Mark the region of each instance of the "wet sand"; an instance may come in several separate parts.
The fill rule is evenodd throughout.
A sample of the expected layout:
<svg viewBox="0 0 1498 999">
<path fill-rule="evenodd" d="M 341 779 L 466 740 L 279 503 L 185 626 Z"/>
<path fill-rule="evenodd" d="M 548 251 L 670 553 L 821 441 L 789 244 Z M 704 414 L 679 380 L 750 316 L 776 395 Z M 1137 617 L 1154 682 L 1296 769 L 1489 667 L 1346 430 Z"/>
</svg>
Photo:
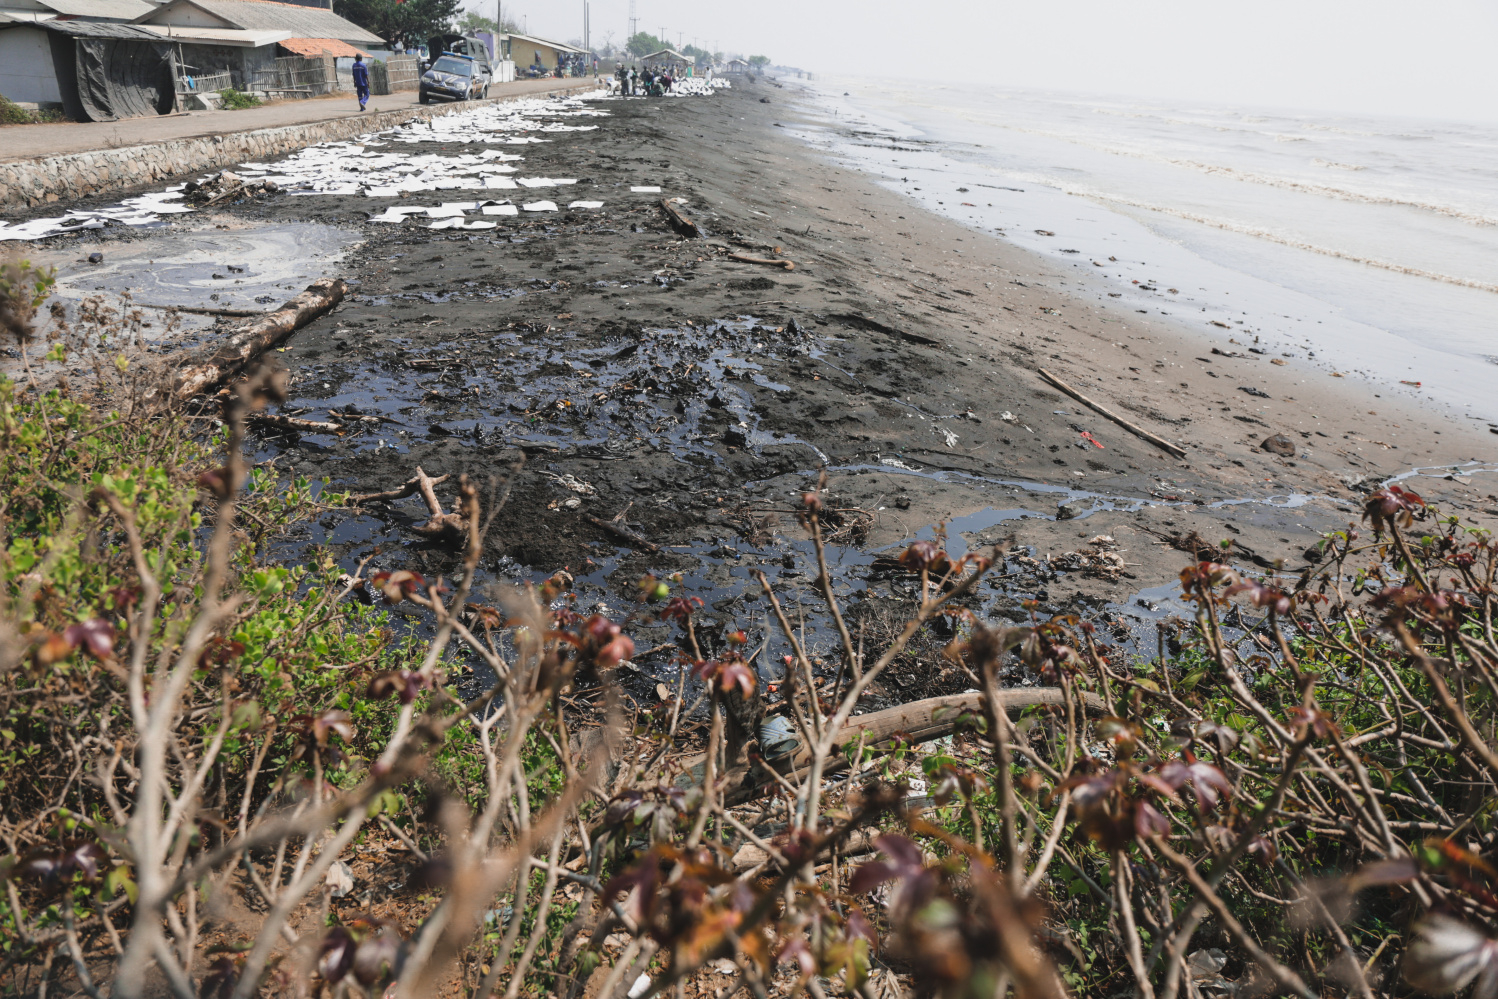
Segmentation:
<svg viewBox="0 0 1498 999">
<path fill-rule="evenodd" d="M 1116 308 L 1047 261 L 923 211 L 861 175 L 823 161 L 776 126 L 799 120 L 788 91 L 765 82 L 702 99 L 602 100 L 598 131 L 557 134 L 524 149 L 523 175 L 580 178 L 564 197 L 603 200 L 602 210 L 502 219 L 495 230 L 472 232 L 362 223 L 389 203 L 355 196 L 284 197 L 224 210 L 213 223 L 235 227 L 307 222 L 357 226 L 366 240 L 342 265 L 357 291 L 340 309 L 301 332 L 279 356 L 296 375 L 287 411 L 322 420 L 329 408 L 385 416 L 387 424 L 349 436 L 268 434 L 258 440 L 258 459 L 358 491 L 389 489 L 421 468 L 507 482 L 510 497 L 489 538 L 493 578 L 539 578 L 566 567 L 605 609 L 627 606 L 640 575 L 676 573 L 727 620 L 754 615 L 758 570 L 779 587 L 805 584 L 805 540 L 792 515 L 797 499 L 825 466 L 836 507 L 863 510 L 834 552 L 839 587 L 852 595 L 898 593 L 875 554 L 948 520 L 955 550 L 1000 541 L 1011 555 L 982 604 L 985 613 L 1023 620 L 1030 598 L 1049 611 L 1077 610 L 1115 622 L 1117 639 L 1143 639 L 1152 605 L 1190 557 L 1161 540 L 1194 532 L 1227 562 L 1295 571 L 1321 533 L 1357 521 L 1362 497 L 1381 480 L 1410 469 L 1492 457 L 1487 429 L 1416 410 L 1290 361 L 1278 366 L 1244 342 L 1219 355 L 1199 332 Z M 359 515 L 330 514 L 305 540 L 326 544 L 349 565 L 378 549 L 371 567 L 451 571 L 451 554 L 409 532 L 427 514 L 412 500 Z M 1481 519 L 1498 503 L 1490 475 L 1409 482 Z M 1040 367 L 1187 452 L 1180 461 L 1062 395 L 1036 374 Z M 660 185 L 707 232 L 688 240 L 671 231 L 654 195 L 629 192 L 632 185 Z M 1107 549 L 1109 536 L 1123 566 L 1065 571 L 1046 559 Z M 794 271 L 728 259 L 728 252 L 795 261 Z M 1295 445 L 1289 458 L 1258 446 L 1280 432 Z M 656 551 L 599 524 L 621 513 L 626 528 Z M 945 692 L 941 683 L 892 695 Z"/>
</svg>

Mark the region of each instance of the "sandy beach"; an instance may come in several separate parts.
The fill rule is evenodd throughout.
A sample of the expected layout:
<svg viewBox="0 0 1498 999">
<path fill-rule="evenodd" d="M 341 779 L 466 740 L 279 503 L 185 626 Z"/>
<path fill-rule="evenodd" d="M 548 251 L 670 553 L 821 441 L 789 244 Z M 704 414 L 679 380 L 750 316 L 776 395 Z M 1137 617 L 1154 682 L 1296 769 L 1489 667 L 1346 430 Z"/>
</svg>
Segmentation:
<svg viewBox="0 0 1498 999">
<path fill-rule="evenodd" d="M 264 433 L 257 457 L 286 472 L 325 477 L 353 491 L 390 489 L 415 471 L 500 479 L 511 492 L 490 539 L 495 579 L 541 578 L 564 567 L 605 606 L 627 598 L 641 574 L 675 574 L 721 611 L 743 610 L 763 569 L 778 586 L 805 582 L 795 562 L 807 547 L 791 513 L 824 467 L 837 506 L 857 511 L 835 552 L 840 586 L 863 592 L 877 576 L 877 553 L 947 522 L 953 551 L 1001 542 L 1017 559 L 984 605 L 988 613 L 1022 616 L 1029 598 L 1048 610 L 1137 611 L 1143 619 L 1118 619 L 1119 634 L 1149 626 L 1148 613 L 1195 550 L 1250 569 L 1297 571 L 1322 533 L 1359 520 L 1361 497 L 1379 482 L 1420 467 L 1434 471 L 1405 484 L 1480 520 L 1498 504 L 1485 477 L 1454 473 L 1453 466 L 1492 456 L 1487 428 L 1416 408 L 1292 359 L 1261 354 L 1249 336 L 1216 336 L 1117 306 L 1045 259 L 931 213 L 789 138 L 786 126 L 807 122 L 792 91 L 767 81 L 699 99 L 597 101 L 596 130 L 560 133 L 524 148 L 523 175 L 577 178 L 567 197 L 602 199 L 602 209 L 519 216 L 481 233 L 365 223 L 386 205 L 358 195 L 266 198 L 193 220 L 231 233 L 318 223 L 362 239 L 338 267 L 356 288 L 342 307 L 299 333 L 279 356 L 295 373 L 289 412 L 320 420 L 330 410 L 380 415 L 387 423 L 358 435 Z M 350 566 L 377 548 L 375 567 L 450 571 L 451 554 L 409 533 L 425 515 L 416 499 L 325 519 L 323 542 Z M 1042 368 L 1126 420 L 1185 451 L 1179 459 L 1066 396 L 1038 374 Z M 673 232 L 658 202 L 665 197 L 703 228 L 703 239 Z M 1106 550 L 1122 561 L 1099 572 L 1085 558 Z M 432 143 L 412 150 L 450 155 L 465 147 Z"/>
</svg>

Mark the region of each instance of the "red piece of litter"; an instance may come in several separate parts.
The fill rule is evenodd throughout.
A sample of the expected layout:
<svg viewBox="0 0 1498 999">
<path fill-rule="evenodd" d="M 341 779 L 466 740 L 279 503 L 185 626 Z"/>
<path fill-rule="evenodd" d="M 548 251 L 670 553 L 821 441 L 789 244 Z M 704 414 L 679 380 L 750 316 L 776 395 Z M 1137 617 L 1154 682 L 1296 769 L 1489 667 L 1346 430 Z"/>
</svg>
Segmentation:
<svg viewBox="0 0 1498 999">
<path fill-rule="evenodd" d="M 1104 445 L 1097 440 L 1087 431 L 1080 432 L 1081 437 L 1100 449 L 1104 449 Z"/>
</svg>

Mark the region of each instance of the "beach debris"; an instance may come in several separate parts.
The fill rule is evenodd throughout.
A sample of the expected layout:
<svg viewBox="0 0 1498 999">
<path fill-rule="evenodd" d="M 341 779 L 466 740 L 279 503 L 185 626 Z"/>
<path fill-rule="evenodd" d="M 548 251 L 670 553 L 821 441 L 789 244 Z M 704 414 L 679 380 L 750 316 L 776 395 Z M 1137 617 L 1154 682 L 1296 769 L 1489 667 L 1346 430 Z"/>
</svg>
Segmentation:
<svg viewBox="0 0 1498 999">
<path fill-rule="evenodd" d="M 568 209 L 595 209 L 603 207 L 604 202 L 598 201 L 579 200 L 569 203 Z"/>
<path fill-rule="evenodd" d="M 1281 433 L 1278 433 L 1267 437 L 1260 443 L 1260 447 L 1264 450 L 1283 457 L 1293 457 L 1296 452 L 1296 446 L 1288 437 Z"/>
<path fill-rule="evenodd" d="M 1408 380 L 1400 380 L 1400 384 L 1415 387 L 1421 387 L 1421 381 L 1415 380 L 1414 381 Z"/>
<path fill-rule="evenodd" d="M 1216 320 L 1209 320 L 1209 324 L 1226 329 L 1230 329 L 1232 328 L 1229 324 Z"/>
<path fill-rule="evenodd" d="M 632 186 L 629 190 L 633 193 L 652 193 L 659 194 L 663 189 L 659 186 Z"/>
<path fill-rule="evenodd" d="M 369 215 L 368 222 L 393 223 L 398 224 L 404 222 L 407 217 L 413 215 L 427 213 L 432 209 L 417 206 L 392 206 L 382 213 Z"/>
<path fill-rule="evenodd" d="M 1247 359 L 1251 360 L 1253 359 L 1240 352 L 1232 351 L 1226 351 L 1215 347 L 1210 350 L 1213 355 L 1221 356 L 1230 358 Z"/>
<path fill-rule="evenodd" d="M 1038 235 L 1047 236 L 1054 236 L 1056 235 L 1054 231 L 1045 230 L 1041 229 L 1037 229 L 1033 231 Z"/>
<path fill-rule="evenodd" d="M 1049 559 L 1053 569 L 1071 572 L 1080 571 L 1085 577 L 1116 581 L 1125 574 L 1127 567 L 1117 543 L 1113 537 L 1106 535 L 1098 535 L 1090 539 L 1087 547 L 1074 551 L 1064 552 Z"/>
<path fill-rule="evenodd" d="M 1091 511 L 1091 504 L 1081 499 L 1072 499 L 1062 503 L 1057 507 L 1056 520 L 1061 521 L 1076 519 Z"/>
<path fill-rule="evenodd" d="M 628 526 L 625 517 L 634 503 L 630 503 L 611 519 L 607 520 L 590 515 L 584 515 L 585 519 L 597 526 L 611 533 L 635 547 L 640 548 L 653 553 L 657 553 L 661 550 L 659 546 L 647 540 Z"/>
<path fill-rule="evenodd" d="M 528 203 L 522 205 L 523 210 L 530 212 L 555 211 L 559 210 L 558 206 L 553 202 L 548 200 Z"/>
<path fill-rule="evenodd" d="M 946 447 L 950 449 L 955 448 L 958 441 L 958 435 L 943 427 L 937 426 L 931 426 L 932 433 L 936 433 L 944 437 Z"/>
<path fill-rule="evenodd" d="M 1005 422 L 1013 423 L 1017 423 L 1017 416 L 1006 410 L 1001 414 L 1000 419 Z"/>
<path fill-rule="evenodd" d="M 413 527 L 413 531 L 453 544 L 461 544 L 467 536 L 467 526 L 460 514 L 445 512 L 436 496 L 435 487 L 448 480 L 449 474 L 431 477 L 418 465 L 413 477 L 398 488 L 382 492 L 349 496 L 349 503 L 356 504 L 375 502 L 388 502 L 411 496 L 419 492 L 427 505 L 431 516 L 426 524 Z"/>
<path fill-rule="evenodd" d="M 252 413 L 246 418 L 253 424 L 285 430 L 307 432 L 340 433 L 346 428 L 340 423 L 302 419 L 297 417 L 278 414 Z"/>
<path fill-rule="evenodd" d="M 1186 453 L 1184 449 L 1158 436 L 1119 416 L 1100 404 L 1082 394 L 1042 367 L 1036 370 L 1040 376 L 1055 387 L 1133 434 L 1178 458 L 1185 459 Z"/>
<path fill-rule="evenodd" d="M 702 233 L 696 222 L 692 220 L 687 216 L 669 200 L 663 198 L 660 202 L 660 206 L 672 228 L 679 234 L 688 238 L 700 238 Z"/>
<path fill-rule="evenodd" d="M 94 252 L 89 254 L 87 261 L 92 264 L 102 263 L 104 256 L 102 252 Z"/>
<path fill-rule="evenodd" d="M 1099 449 L 1104 449 L 1104 445 L 1095 438 L 1090 432 L 1084 430 L 1080 432 L 1081 438 Z"/>
<path fill-rule="evenodd" d="M 558 474 L 544 471 L 542 474 L 571 491 L 580 495 L 591 496 L 596 495 L 596 489 L 592 484 L 577 478 L 570 473 Z"/>
<path fill-rule="evenodd" d="M 739 253 L 729 253 L 725 255 L 730 259 L 742 262 L 764 265 L 778 266 L 788 271 L 795 269 L 795 262 L 788 260 L 762 258 Z"/>
<path fill-rule="evenodd" d="M 943 738 L 975 717 L 983 716 L 990 708 L 981 693 L 974 692 L 928 698 L 850 718 L 835 736 L 838 744 L 861 745 L 878 755 Z M 733 766 L 723 776 L 722 803 L 731 806 L 749 800 L 775 779 L 767 771 L 772 767 L 792 780 L 804 778 L 810 761 L 810 747 L 801 745 L 770 762 L 762 758 Z M 1013 716 L 1029 708 L 1066 706 L 1066 697 L 1059 687 L 1028 687 L 997 690 L 992 708 Z M 1082 693 L 1082 708 L 1094 718 L 1108 713 L 1104 700 L 1095 693 Z M 826 760 L 824 777 L 847 770 L 850 754 L 839 754 Z M 705 755 L 681 761 L 684 774 L 705 774 Z"/>
<path fill-rule="evenodd" d="M 497 223 L 481 221 L 466 221 L 459 217 L 441 219 L 432 223 L 425 227 L 431 229 L 492 229 L 497 227 Z"/>
<path fill-rule="evenodd" d="M 306 289 L 277 310 L 262 315 L 222 340 L 186 354 L 169 362 L 175 369 L 172 381 L 172 392 L 178 398 L 185 399 L 209 390 L 243 370 L 263 353 L 278 345 L 301 328 L 338 305 L 347 293 L 347 284 L 341 278 L 323 278 L 308 285 Z"/>
<path fill-rule="evenodd" d="M 1269 394 L 1256 387 L 1248 386 L 1238 386 L 1238 390 L 1254 397 L 1267 399 L 1272 398 Z"/>
<path fill-rule="evenodd" d="M 1271 364 L 1279 366 L 1284 366 L 1288 363 L 1286 361 L 1280 358 L 1271 358 L 1270 361 Z"/>
<path fill-rule="evenodd" d="M 508 216 L 517 216 L 519 213 L 519 208 L 513 204 L 506 203 L 500 204 L 485 205 L 481 210 L 484 215 Z"/>
<path fill-rule="evenodd" d="M 0 224 L 0 242 L 12 240 L 35 240 L 56 234 L 116 225 L 145 226 L 159 223 L 161 214 L 191 213 L 194 209 L 180 202 L 182 195 L 180 186 L 168 190 L 126 199 L 115 206 L 84 211 L 72 210 L 62 216 L 38 218 L 12 225 Z"/>
<path fill-rule="evenodd" d="M 183 186 L 182 191 L 185 201 L 200 207 L 208 207 L 224 203 L 239 197 L 247 197 L 262 193 L 276 193 L 281 189 L 273 180 L 265 179 L 257 183 L 248 183 L 236 173 L 225 170 L 200 182 L 191 180 Z"/>
</svg>

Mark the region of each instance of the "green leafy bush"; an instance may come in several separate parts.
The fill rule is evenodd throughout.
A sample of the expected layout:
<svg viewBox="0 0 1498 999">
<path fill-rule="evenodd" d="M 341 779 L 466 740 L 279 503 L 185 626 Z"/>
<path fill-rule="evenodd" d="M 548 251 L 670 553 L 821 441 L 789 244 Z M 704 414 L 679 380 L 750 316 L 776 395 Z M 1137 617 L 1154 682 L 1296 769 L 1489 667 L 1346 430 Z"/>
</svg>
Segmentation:
<svg viewBox="0 0 1498 999">
<path fill-rule="evenodd" d="M 220 104 L 224 109 L 239 110 L 260 106 L 263 102 L 259 97 L 239 91 L 233 88 L 228 88 L 219 92 Z"/>
</svg>

